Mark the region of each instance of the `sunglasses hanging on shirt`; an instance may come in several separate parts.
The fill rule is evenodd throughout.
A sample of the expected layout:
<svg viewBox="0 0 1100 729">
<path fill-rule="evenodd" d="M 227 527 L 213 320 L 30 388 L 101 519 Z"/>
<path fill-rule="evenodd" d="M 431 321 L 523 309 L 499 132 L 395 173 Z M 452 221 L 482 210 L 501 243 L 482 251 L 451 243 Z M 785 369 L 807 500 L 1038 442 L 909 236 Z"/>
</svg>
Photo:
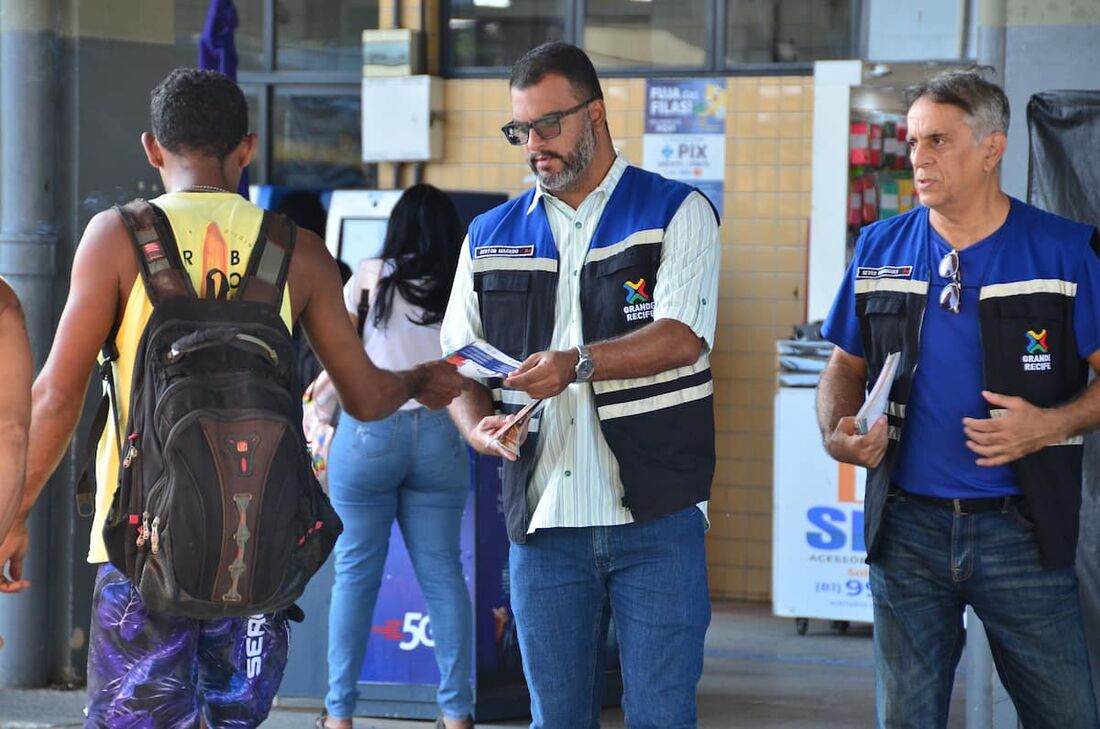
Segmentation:
<svg viewBox="0 0 1100 729">
<path fill-rule="evenodd" d="M 941 260 L 939 264 L 939 273 L 941 277 L 949 280 L 940 293 L 939 303 L 941 308 L 954 314 L 958 314 L 960 310 L 962 294 L 961 265 L 959 253 L 956 249 L 951 249 Z"/>
</svg>

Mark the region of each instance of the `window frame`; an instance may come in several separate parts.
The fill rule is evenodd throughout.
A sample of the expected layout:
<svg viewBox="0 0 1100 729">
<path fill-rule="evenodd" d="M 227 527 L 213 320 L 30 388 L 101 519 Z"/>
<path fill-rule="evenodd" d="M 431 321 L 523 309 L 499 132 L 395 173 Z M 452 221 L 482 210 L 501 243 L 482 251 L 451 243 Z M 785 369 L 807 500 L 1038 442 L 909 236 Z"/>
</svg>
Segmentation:
<svg viewBox="0 0 1100 729">
<path fill-rule="evenodd" d="M 275 110 L 275 97 L 279 95 L 288 96 L 336 97 L 352 95 L 361 98 L 361 76 L 357 76 L 357 82 L 354 86 L 355 94 L 347 94 L 346 85 L 341 83 L 327 83 L 318 81 L 307 83 L 291 82 L 270 85 L 270 105 L 266 114 L 269 123 L 273 123 Z M 272 155 L 267 155 L 266 167 L 269 174 L 275 161 Z M 267 136 L 273 149 L 276 136 L 272 133 Z M 374 166 L 369 163 L 362 162 L 360 154 L 359 164 L 365 167 Z M 368 170 L 364 175 L 368 183 L 372 177 Z M 361 118 L 358 125 L 361 132 Z"/>
<path fill-rule="evenodd" d="M 237 82 L 244 92 L 254 94 L 258 97 L 258 118 L 251 120 L 252 131 L 256 133 L 263 152 L 260 157 L 250 168 L 250 181 L 254 184 L 267 184 L 271 181 L 274 147 L 273 126 L 274 98 L 277 90 L 318 95 L 361 95 L 361 71 L 329 71 L 279 70 L 277 66 L 278 41 L 276 23 L 276 0 L 263 0 L 262 38 L 263 62 L 261 70 L 238 70 Z"/>
<path fill-rule="evenodd" d="M 626 78 L 665 75 L 681 77 L 781 76 L 812 75 L 814 62 L 726 64 L 725 60 L 727 37 L 726 29 L 727 11 L 727 0 L 707 0 L 706 17 L 710 28 L 704 39 L 705 61 L 701 67 L 656 65 L 602 68 L 597 70 L 602 78 Z M 496 78 L 509 76 L 510 68 L 491 66 L 455 66 L 449 22 L 451 16 L 453 0 L 441 0 L 439 4 L 440 56 L 441 75 L 445 78 Z M 863 58 L 867 42 L 860 36 L 865 23 L 868 0 L 847 0 L 850 4 L 848 57 L 854 59 Z M 567 13 L 563 40 L 583 48 L 587 0 L 564 0 L 572 6 Z"/>
</svg>

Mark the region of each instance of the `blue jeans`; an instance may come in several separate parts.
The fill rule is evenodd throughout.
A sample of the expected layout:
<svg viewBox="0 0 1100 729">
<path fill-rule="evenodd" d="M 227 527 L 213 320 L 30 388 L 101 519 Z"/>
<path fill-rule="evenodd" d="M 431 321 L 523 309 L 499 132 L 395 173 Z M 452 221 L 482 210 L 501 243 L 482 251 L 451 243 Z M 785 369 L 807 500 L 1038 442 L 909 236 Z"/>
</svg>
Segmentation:
<svg viewBox="0 0 1100 729">
<path fill-rule="evenodd" d="M 710 619 L 704 540 L 704 517 L 695 506 L 665 517 L 623 526 L 544 529 L 529 535 L 526 544 L 510 546 L 511 594 L 525 674 L 531 695 L 532 729 L 581 729 L 599 726 L 608 618 L 613 618 L 618 639 L 624 687 L 623 708 L 630 729 L 676 729 L 696 727 L 695 688 L 702 674 L 704 638 Z"/>
<path fill-rule="evenodd" d="M 400 411 L 381 421 L 361 422 L 343 413 L 331 446 L 329 479 L 331 500 L 346 529 L 335 544 L 335 581 L 332 592 L 328 645 L 329 689 L 325 703 L 330 717 L 351 718 L 358 699 L 357 680 L 361 670 L 387 552 L 393 519 L 397 519 L 428 610 L 435 646 L 435 656 L 441 676 L 437 700 L 444 714 L 457 720 L 473 714 L 471 675 L 473 631 L 471 600 L 460 568 L 460 524 L 469 489 L 468 451 L 445 410 L 433 411 L 420 408 Z"/>
<path fill-rule="evenodd" d="M 1091 729 L 1098 727 L 1074 567 L 1044 570 L 1041 566 L 1032 523 L 1015 508 L 968 515 L 892 494 L 888 501 L 884 518 L 880 557 L 870 566 L 874 611 L 877 725 L 888 729 L 946 727 L 951 690 L 964 639 L 962 616 L 967 603 L 984 622 L 997 671 L 1026 728 Z"/>
</svg>

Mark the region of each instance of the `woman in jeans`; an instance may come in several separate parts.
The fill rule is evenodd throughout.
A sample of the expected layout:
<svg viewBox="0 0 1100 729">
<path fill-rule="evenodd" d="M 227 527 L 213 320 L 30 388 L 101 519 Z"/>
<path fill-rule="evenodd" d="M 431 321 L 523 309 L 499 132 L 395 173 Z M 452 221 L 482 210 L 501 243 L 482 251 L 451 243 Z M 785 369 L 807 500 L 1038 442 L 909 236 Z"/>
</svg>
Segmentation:
<svg viewBox="0 0 1100 729">
<path fill-rule="evenodd" d="M 472 609 L 460 562 L 460 522 L 470 486 L 467 449 L 445 410 L 432 411 L 411 400 L 392 416 L 381 421 L 363 422 L 342 414 L 329 455 L 329 494 L 345 528 L 335 547 L 335 580 L 331 598 L 328 653 L 329 689 L 318 727 L 349 729 L 358 697 L 357 682 L 365 653 L 393 520 L 397 519 L 427 606 L 441 679 L 436 697 L 442 712 L 436 726 L 440 729 L 472 728 Z M 407 189 L 395 206 L 388 225 L 381 262 L 365 262 L 345 288 L 345 304 L 352 319 L 361 322 L 364 348 L 377 366 L 400 371 L 441 356 L 439 329 L 452 284 L 463 233 L 456 209 L 444 192 L 423 183 Z M 368 305 L 365 316 L 360 312 L 364 298 Z"/>
</svg>

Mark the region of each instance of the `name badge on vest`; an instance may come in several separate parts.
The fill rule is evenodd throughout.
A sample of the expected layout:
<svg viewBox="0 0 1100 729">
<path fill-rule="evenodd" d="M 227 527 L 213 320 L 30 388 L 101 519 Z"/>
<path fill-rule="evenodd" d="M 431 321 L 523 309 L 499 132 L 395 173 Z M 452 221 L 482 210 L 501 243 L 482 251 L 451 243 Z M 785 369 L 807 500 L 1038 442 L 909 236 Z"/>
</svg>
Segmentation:
<svg viewBox="0 0 1100 729">
<path fill-rule="evenodd" d="M 644 278 L 640 278 L 636 281 L 627 280 L 622 284 L 625 291 L 625 305 L 623 311 L 626 321 L 652 320 L 654 304 L 651 295 L 648 291 L 648 281 Z"/>
<path fill-rule="evenodd" d="M 856 279 L 868 279 L 899 278 L 906 279 L 911 278 L 912 272 L 912 266 L 906 265 L 904 266 L 860 267 L 857 267 L 856 274 Z"/>
<path fill-rule="evenodd" d="M 479 259 L 487 257 L 534 257 L 535 248 L 533 245 L 524 245 L 520 246 L 482 246 L 475 249 L 474 255 L 475 259 Z"/>
</svg>

